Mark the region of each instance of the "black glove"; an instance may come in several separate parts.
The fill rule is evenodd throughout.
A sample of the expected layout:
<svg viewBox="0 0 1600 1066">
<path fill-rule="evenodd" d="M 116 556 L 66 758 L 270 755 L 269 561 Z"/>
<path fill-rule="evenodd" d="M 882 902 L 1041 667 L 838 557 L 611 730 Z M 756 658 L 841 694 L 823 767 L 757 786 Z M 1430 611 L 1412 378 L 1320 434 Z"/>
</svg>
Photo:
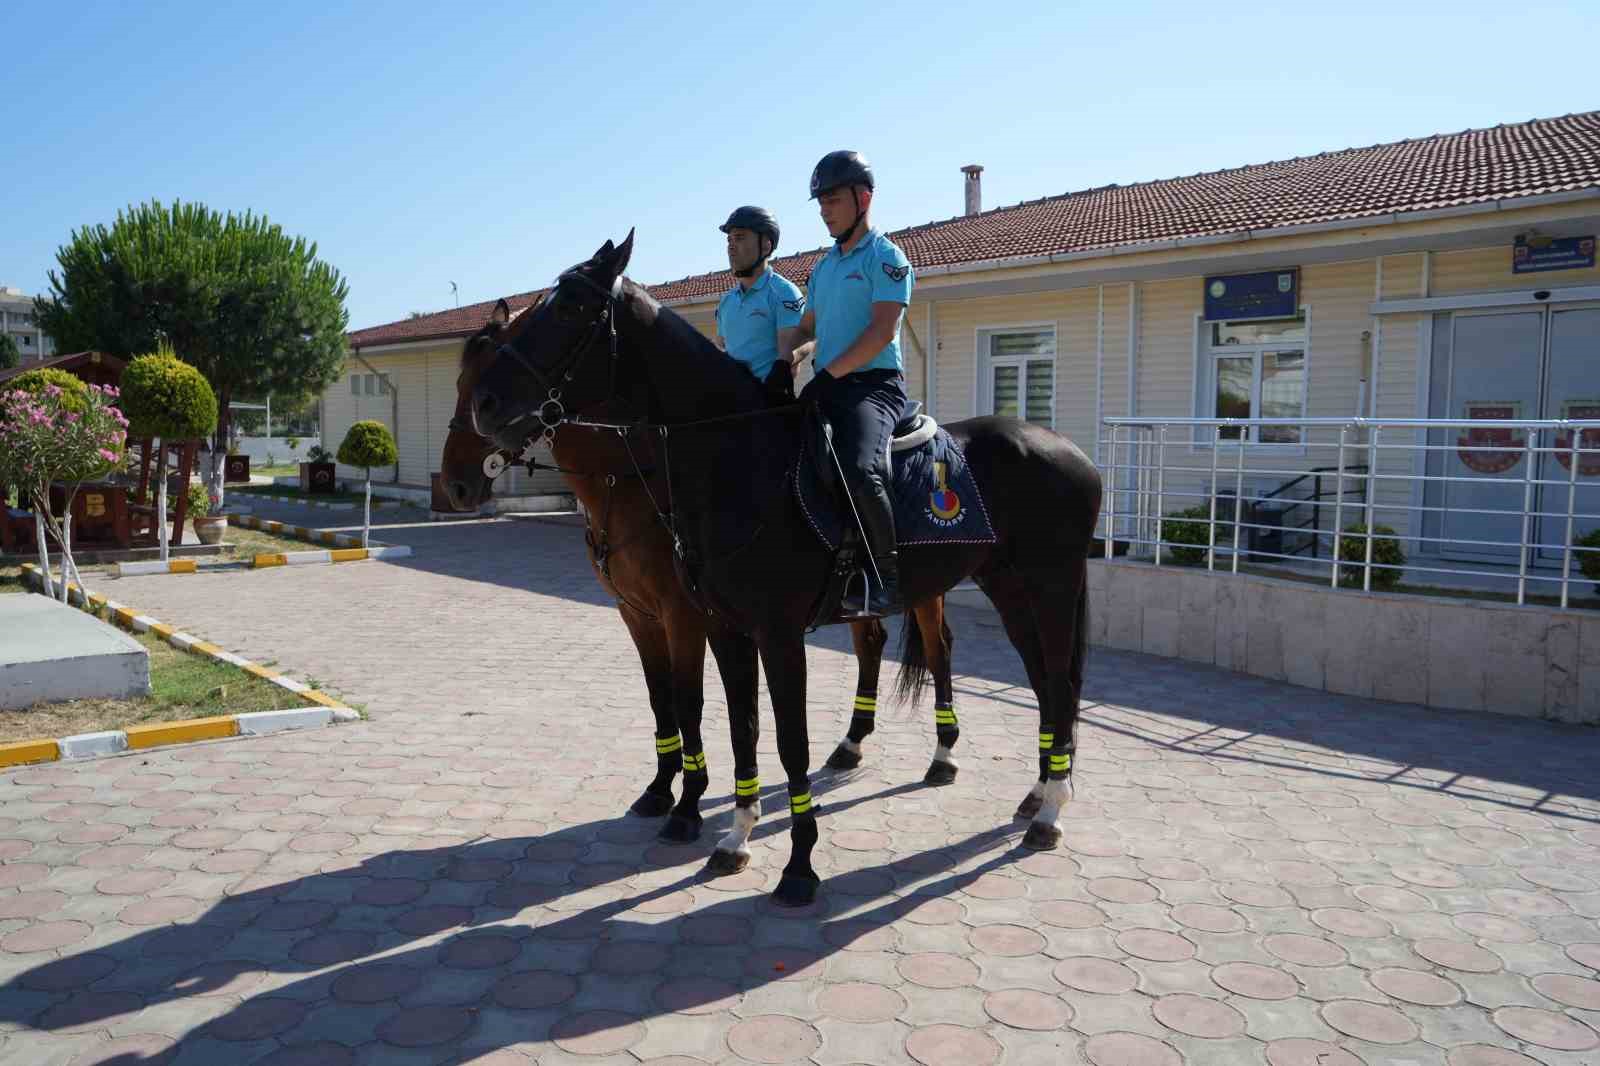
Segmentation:
<svg viewBox="0 0 1600 1066">
<path fill-rule="evenodd" d="M 799 400 L 802 404 L 810 402 L 814 405 L 819 405 L 838 382 L 826 369 L 818 369 L 811 380 L 807 384 L 800 393 Z"/>
<path fill-rule="evenodd" d="M 793 368 L 789 362 L 780 358 L 774 364 L 763 384 L 767 394 L 769 402 L 776 406 L 793 403 L 795 399 L 793 385 Z"/>
</svg>

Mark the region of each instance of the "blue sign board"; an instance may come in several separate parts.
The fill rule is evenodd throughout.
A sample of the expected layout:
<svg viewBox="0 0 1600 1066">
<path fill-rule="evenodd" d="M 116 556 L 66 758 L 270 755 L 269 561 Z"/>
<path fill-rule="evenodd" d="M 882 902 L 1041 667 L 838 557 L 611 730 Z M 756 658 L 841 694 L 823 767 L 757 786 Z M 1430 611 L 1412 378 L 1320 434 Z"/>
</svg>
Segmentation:
<svg viewBox="0 0 1600 1066">
<path fill-rule="evenodd" d="M 1593 268 L 1596 264 L 1596 240 L 1594 235 L 1547 239 L 1530 242 L 1521 236 L 1517 236 L 1513 250 L 1513 272 L 1517 274 L 1566 269 Z"/>
<path fill-rule="evenodd" d="M 1211 276 L 1204 279 L 1204 317 L 1206 321 L 1295 317 L 1298 313 L 1298 268 L 1286 270 L 1234 275 Z"/>
</svg>

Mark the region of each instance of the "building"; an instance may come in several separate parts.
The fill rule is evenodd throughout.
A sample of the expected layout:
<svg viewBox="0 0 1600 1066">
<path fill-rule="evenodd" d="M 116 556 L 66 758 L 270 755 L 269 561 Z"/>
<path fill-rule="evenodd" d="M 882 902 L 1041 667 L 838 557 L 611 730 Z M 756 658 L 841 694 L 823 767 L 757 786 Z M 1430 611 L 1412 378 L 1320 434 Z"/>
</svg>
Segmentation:
<svg viewBox="0 0 1600 1066">
<path fill-rule="evenodd" d="M 37 326 L 34 313 L 33 297 L 14 287 L 0 284 L 0 331 L 10 336 L 15 343 L 25 365 L 49 358 L 55 354 L 54 341 Z"/>
</svg>

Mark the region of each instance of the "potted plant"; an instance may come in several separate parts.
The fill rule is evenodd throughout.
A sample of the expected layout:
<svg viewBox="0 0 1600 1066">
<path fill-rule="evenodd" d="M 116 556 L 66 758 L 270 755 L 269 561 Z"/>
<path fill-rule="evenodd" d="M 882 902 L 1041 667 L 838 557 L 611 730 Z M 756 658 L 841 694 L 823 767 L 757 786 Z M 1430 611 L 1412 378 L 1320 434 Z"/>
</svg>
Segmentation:
<svg viewBox="0 0 1600 1066">
<path fill-rule="evenodd" d="M 331 493 L 335 491 L 335 469 L 334 456 L 319 444 L 311 447 L 307 453 L 307 461 L 299 464 L 301 491 L 308 493 Z"/>
<path fill-rule="evenodd" d="M 203 482 L 197 480 L 190 483 L 187 493 L 188 501 L 188 511 L 197 539 L 203 544 L 218 544 L 227 526 L 227 516 L 215 514 L 215 501 Z"/>
</svg>

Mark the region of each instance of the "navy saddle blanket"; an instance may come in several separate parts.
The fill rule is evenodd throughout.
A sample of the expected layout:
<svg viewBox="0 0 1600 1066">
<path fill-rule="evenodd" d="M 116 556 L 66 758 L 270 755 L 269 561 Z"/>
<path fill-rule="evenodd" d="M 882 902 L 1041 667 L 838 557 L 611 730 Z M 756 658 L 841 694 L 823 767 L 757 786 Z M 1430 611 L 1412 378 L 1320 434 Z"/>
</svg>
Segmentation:
<svg viewBox="0 0 1600 1066">
<path fill-rule="evenodd" d="M 957 444 L 941 426 L 926 444 L 890 453 L 893 476 L 892 494 L 897 546 L 940 544 L 991 544 L 997 540 L 977 485 Z M 818 456 L 815 435 L 808 433 L 793 475 L 796 497 L 813 531 L 830 551 L 839 549 L 848 528 L 854 540 L 859 538 L 848 503 L 833 492 L 833 477 L 824 481 L 817 473 L 818 462 L 833 464 L 833 456 Z M 914 425 L 920 418 L 907 420 Z"/>
</svg>

